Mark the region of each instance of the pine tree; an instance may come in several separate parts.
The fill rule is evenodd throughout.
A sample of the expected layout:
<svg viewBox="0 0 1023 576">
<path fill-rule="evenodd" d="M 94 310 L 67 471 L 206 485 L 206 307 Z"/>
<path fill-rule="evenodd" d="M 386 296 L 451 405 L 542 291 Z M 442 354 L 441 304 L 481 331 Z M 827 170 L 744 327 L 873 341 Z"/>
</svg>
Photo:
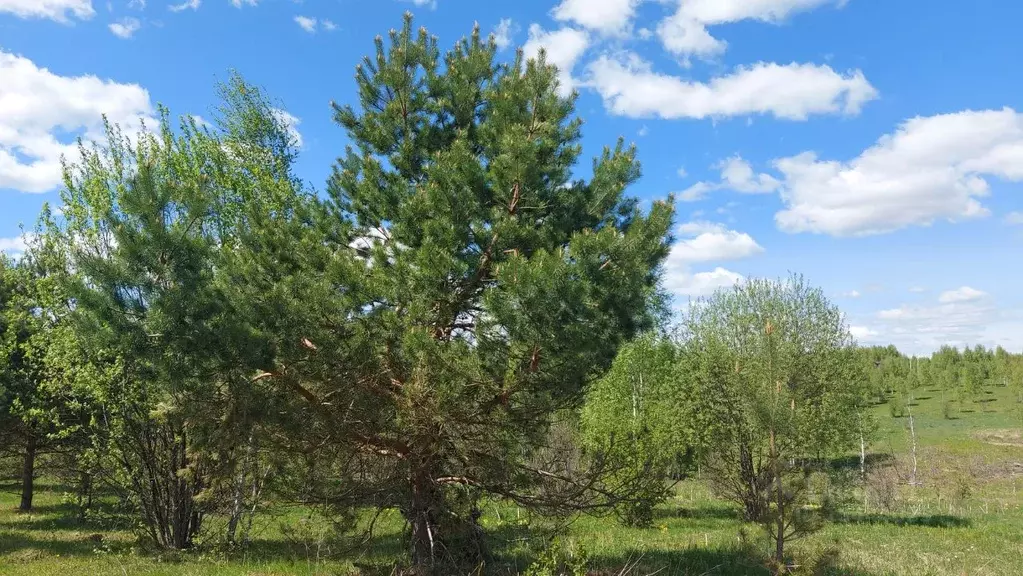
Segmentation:
<svg viewBox="0 0 1023 576">
<path fill-rule="evenodd" d="M 292 217 L 260 251 L 241 250 L 234 284 L 259 295 L 269 323 L 261 329 L 275 335 L 275 368 L 264 376 L 306 404 L 301 447 L 309 456 L 306 497 L 344 509 L 360 505 L 397 506 L 409 524 L 410 560 L 420 572 L 448 563 L 477 562 L 483 551 L 478 524 L 478 498 L 503 497 L 533 510 L 554 513 L 597 506 L 608 494 L 593 477 L 581 482 L 547 440 L 554 415 L 579 408 L 586 386 L 606 371 L 622 343 L 654 324 L 659 268 L 669 249 L 671 202 L 656 202 L 646 215 L 623 190 L 640 175 L 634 149 L 619 142 L 594 161 L 590 181 L 573 179 L 582 122 L 573 116 L 573 99 L 558 96 L 556 70 L 543 60 L 496 63 L 496 47 L 476 30 L 442 57 L 434 39 L 406 16 L 403 28 L 376 42 L 376 53 L 357 68 L 358 105 L 335 107 L 335 116 L 352 143 L 337 163 L 325 197 L 305 222 Z"/>
</svg>

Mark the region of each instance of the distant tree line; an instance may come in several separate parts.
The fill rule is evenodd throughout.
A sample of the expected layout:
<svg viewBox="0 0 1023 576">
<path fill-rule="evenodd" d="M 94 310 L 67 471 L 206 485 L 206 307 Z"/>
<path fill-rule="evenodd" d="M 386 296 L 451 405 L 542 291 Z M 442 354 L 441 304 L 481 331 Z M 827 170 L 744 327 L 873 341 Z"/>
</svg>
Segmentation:
<svg viewBox="0 0 1023 576">
<path fill-rule="evenodd" d="M 863 348 L 860 353 L 869 377 L 870 394 L 876 403 L 888 403 L 893 417 L 905 417 L 908 405 L 921 388 L 926 388 L 929 394 L 940 393 L 945 418 L 954 418 L 960 411 L 979 404 L 981 410 L 988 410 L 989 399 L 986 393 L 992 388 L 1012 388 L 1018 400 L 1023 401 L 1023 354 L 1009 352 L 1000 346 L 990 349 L 980 345 L 961 348 L 945 345 L 927 357 L 907 356 L 892 346 Z"/>
</svg>

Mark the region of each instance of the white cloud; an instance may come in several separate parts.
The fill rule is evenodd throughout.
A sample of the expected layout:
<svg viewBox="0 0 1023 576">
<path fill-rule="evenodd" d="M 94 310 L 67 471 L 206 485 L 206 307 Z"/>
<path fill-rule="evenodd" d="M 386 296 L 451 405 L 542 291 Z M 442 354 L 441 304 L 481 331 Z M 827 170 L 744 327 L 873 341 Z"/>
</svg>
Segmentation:
<svg viewBox="0 0 1023 576">
<path fill-rule="evenodd" d="M 875 341 L 895 344 L 901 351 L 912 354 L 928 354 L 943 345 L 963 347 L 981 344 L 991 347 L 1001 345 L 1009 349 L 1023 348 L 1023 316 L 1018 309 L 999 309 L 989 296 L 924 305 L 906 305 L 877 312 L 874 316 L 873 327 L 878 333 Z"/>
<path fill-rule="evenodd" d="M 259 0 L 231 0 L 231 4 L 236 8 L 241 8 L 245 5 L 253 6 L 257 6 Z"/>
<path fill-rule="evenodd" d="M 880 334 L 877 331 L 865 326 L 849 326 L 849 332 L 856 340 L 871 340 Z"/>
<path fill-rule="evenodd" d="M 683 190 L 678 196 L 679 200 L 686 202 L 693 202 L 703 199 L 708 193 L 717 189 L 714 184 L 700 181 Z"/>
<path fill-rule="evenodd" d="M 949 303 L 966 302 L 977 300 L 986 296 L 985 292 L 966 286 L 954 290 L 943 292 L 939 297 L 939 302 L 945 304 Z"/>
<path fill-rule="evenodd" d="M 631 26 L 631 21 L 641 0 L 562 0 L 560 4 L 553 9 L 551 14 L 556 20 L 573 22 L 583 27 L 608 35 L 622 36 L 628 33 Z"/>
<path fill-rule="evenodd" d="M 405 2 L 409 2 L 419 7 L 428 7 L 431 9 L 437 9 L 437 0 L 400 0 Z"/>
<path fill-rule="evenodd" d="M 840 296 L 844 298 L 858 298 L 862 295 L 859 291 L 855 290 L 852 290 L 842 293 Z"/>
<path fill-rule="evenodd" d="M 27 233 L 16 237 L 4 238 L 0 238 L 0 251 L 16 257 L 19 256 L 27 250 L 28 244 L 32 238 L 32 233 Z"/>
<path fill-rule="evenodd" d="M 669 262 L 684 265 L 700 262 L 741 259 L 761 253 L 765 250 L 748 234 L 726 229 L 722 225 L 703 222 L 692 222 L 679 226 L 679 234 L 695 236 L 679 242 L 674 246 L 668 258 Z"/>
<path fill-rule="evenodd" d="M 649 128 L 645 125 L 644 124 L 637 132 L 638 136 L 643 137 L 647 136 L 649 133 Z"/>
<path fill-rule="evenodd" d="M 320 19 L 313 17 L 298 15 L 293 18 L 293 21 L 301 27 L 306 33 L 314 34 L 321 29 L 330 32 L 337 29 L 337 25 L 332 21 L 327 19 Z"/>
<path fill-rule="evenodd" d="M 675 295 L 696 297 L 709 295 L 719 288 L 732 286 L 743 278 L 740 274 L 718 267 L 709 272 L 693 272 L 691 268 L 693 264 L 715 261 L 736 260 L 760 254 L 765 250 L 748 234 L 730 230 L 719 224 L 702 221 L 693 221 L 678 226 L 678 234 L 686 238 L 674 244 L 664 266 L 664 287 Z"/>
<path fill-rule="evenodd" d="M 64 23 L 69 23 L 71 17 L 83 20 L 88 19 L 95 15 L 91 0 L 0 0 L 0 13 L 8 13 L 21 18 L 36 18 L 49 19 Z"/>
<path fill-rule="evenodd" d="M 173 12 L 179 12 L 183 11 L 187 9 L 196 10 L 201 6 L 201 0 L 186 0 L 182 2 L 183 3 L 168 6 L 168 9 Z"/>
<path fill-rule="evenodd" d="M 713 37 L 704 25 L 688 17 L 683 16 L 681 10 L 675 15 L 664 20 L 657 26 L 657 33 L 665 49 L 686 58 L 690 55 L 695 55 L 706 58 L 722 54 L 726 49 L 726 43 Z"/>
<path fill-rule="evenodd" d="M 557 66 L 559 70 L 559 92 L 564 96 L 570 95 L 575 86 L 575 82 L 572 76 L 572 72 L 576 63 L 588 47 L 590 42 L 589 35 L 584 31 L 567 27 L 554 31 L 547 32 L 537 24 L 532 24 L 529 29 L 529 39 L 523 47 L 524 57 L 533 58 L 537 56 L 541 48 L 545 50 L 548 62 Z"/>
<path fill-rule="evenodd" d="M 653 71 L 649 63 L 632 52 L 615 56 L 603 55 L 588 66 L 588 84 L 602 96 L 606 109 L 613 114 L 636 118 L 692 119 L 719 118 L 753 114 L 768 114 L 785 120 L 805 120 L 812 114 L 857 114 L 864 103 L 877 97 L 877 92 L 859 70 L 842 75 L 827 66 L 794 63 L 786 65 L 762 62 L 746 67 L 739 67 L 731 74 L 711 79 L 708 83 L 690 81 Z"/>
<path fill-rule="evenodd" d="M 774 177 L 764 173 L 757 174 L 746 160 L 738 156 L 733 156 L 714 165 L 720 172 L 721 177 L 720 182 L 715 183 L 707 182 L 699 182 L 691 186 L 680 194 L 680 199 L 689 202 L 702 199 L 707 193 L 717 190 L 732 190 L 747 194 L 770 193 L 778 190 L 781 183 Z"/>
<path fill-rule="evenodd" d="M 499 21 L 493 32 L 494 40 L 496 45 L 499 50 L 505 50 L 512 42 L 512 38 L 517 30 L 512 19 L 508 18 L 504 18 Z"/>
<path fill-rule="evenodd" d="M 776 191 L 781 183 L 769 174 L 755 174 L 750 164 L 739 156 L 734 156 L 720 163 L 722 184 L 725 188 L 749 194 L 767 193 Z"/>
<path fill-rule="evenodd" d="M 152 118 L 153 109 L 148 92 L 137 84 L 123 84 L 90 76 L 59 76 L 23 57 L 0 51 L 0 136 L 0 189 L 12 189 L 24 192 L 46 192 L 57 186 L 61 178 L 60 156 L 64 154 L 73 157 L 78 153 L 71 134 L 82 134 L 87 139 L 103 139 L 102 115 L 106 114 L 111 122 L 119 124 L 128 135 L 140 129 L 140 118 Z"/>
<path fill-rule="evenodd" d="M 1004 218 L 1005 223 L 1012 225 L 1019 225 L 1023 224 L 1023 212 L 1018 211 L 1014 211 L 1007 214 Z"/>
<path fill-rule="evenodd" d="M 302 148 L 304 144 L 303 138 L 300 132 L 298 131 L 297 126 L 301 124 L 301 120 L 284 110 L 278 109 L 273 110 L 279 121 L 285 125 L 292 137 L 294 145 L 298 148 Z"/>
<path fill-rule="evenodd" d="M 744 20 L 756 20 L 769 23 L 780 23 L 793 14 L 814 9 L 825 4 L 844 4 L 845 0 L 686 0 L 679 3 L 677 11 L 659 24 L 657 32 L 665 49 L 686 59 L 692 56 L 707 58 L 719 55 L 727 49 L 727 43 L 712 36 L 707 28 L 711 26 L 737 22 Z"/>
<path fill-rule="evenodd" d="M 927 291 L 927 288 L 918 286 L 913 286 L 915 287 L 910 287 L 908 291 L 911 293 L 922 293 Z"/>
<path fill-rule="evenodd" d="M 711 295 L 719 289 L 732 287 L 744 279 L 742 275 L 718 266 L 713 271 L 707 272 L 691 273 L 687 271 L 677 274 L 665 274 L 665 281 L 664 285 L 667 290 L 677 295 L 697 298 Z"/>
<path fill-rule="evenodd" d="M 195 114 L 190 115 L 190 117 L 198 126 L 202 128 L 213 129 L 214 125 L 210 122 L 200 115 Z"/>
<path fill-rule="evenodd" d="M 775 166 L 783 175 L 782 198 L 787 207 L 776 215 L 776 222 L 783 231 L 824 233 L 836 236 L 850 236 L 886 233 L 905 227 L 928 225 L 937 220 L 958 221 L 986 216 L 990 213 L 977 199 L 988 195 L 989 183 L 986 177 L 993 176 L 1010 181 L 1023 181 L 1023 115 L 1005 107 L 1001 110 L 967 111 L 928 117 L 916 117 L 901 124 L 894 133 L 881 137 L 876 144 L 850 161 L 819 160 L 812 151 L 775 161 Z"/>
<path fill-rule="evenodd" d="M 686 178 L 688 175 L 688 173 L 684 167 L 684 166 L 677 168 L 676 174 L 677 174 L 679 178 Z"/>
<path fill-rule="evenodd" d="M 118 21 L 110 24 L 108 26 L 111 32 L 116 36 L 123 39 L 130 39 L 141 27 L 141 22 L 139 19 L 131 17 L 125 17 Z"/>
<path fill-rule="evenodd" d="M 317 29 L 318 22 L 316 18 L 304 16 L 294 16 L 294 21 L 304 30 L 309 33 L 315 33 Z"/>
</svg>

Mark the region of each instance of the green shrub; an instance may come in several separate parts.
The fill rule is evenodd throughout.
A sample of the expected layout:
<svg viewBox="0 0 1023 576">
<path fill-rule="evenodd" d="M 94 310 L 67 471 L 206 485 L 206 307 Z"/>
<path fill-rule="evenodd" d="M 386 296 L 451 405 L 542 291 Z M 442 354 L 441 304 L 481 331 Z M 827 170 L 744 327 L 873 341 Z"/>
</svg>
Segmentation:
<svg viewBox="0 0 1023 576">
<path fill-rule="evenodd" d="M 948 420 L 951 420 L 955 418 L 955 409 L 951 401 L 947 401 L 943 403 L 943 417 Z"/>
<path fill-rule="evenodd" d="M 889 410 L 892 417 L 897 418 L 905 416 L 906 406 L 905 400 L 901 394 L 895 393 L 889 400 Z"/>
<path fill-rule="evenodd" d="M 551 544 L 539 553 L 534 561 L 524 572 L 522 576 L 586 576 L 587 572 L 588 556 L 584 548 L 580 545 L 566 545 L 561 539 L 555 539 Z"/>
</svg>

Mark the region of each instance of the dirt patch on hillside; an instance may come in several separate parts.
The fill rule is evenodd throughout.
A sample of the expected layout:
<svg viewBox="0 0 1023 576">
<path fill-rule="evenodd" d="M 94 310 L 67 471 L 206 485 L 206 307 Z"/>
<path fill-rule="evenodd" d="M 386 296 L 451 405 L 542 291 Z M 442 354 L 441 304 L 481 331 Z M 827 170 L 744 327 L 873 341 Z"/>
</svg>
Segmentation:
<svg viewBox="0 0 1023 576">
<path fill-rule="evenodd" d="M 1003 430 L 986 430 L 975 432 L 973 437 L 983 442 L 994 445 L 1003 446 L 1013 446 L 1023 448 L 1023 430 L 1017 429 L 1005 429 Z"/>
</svg>

